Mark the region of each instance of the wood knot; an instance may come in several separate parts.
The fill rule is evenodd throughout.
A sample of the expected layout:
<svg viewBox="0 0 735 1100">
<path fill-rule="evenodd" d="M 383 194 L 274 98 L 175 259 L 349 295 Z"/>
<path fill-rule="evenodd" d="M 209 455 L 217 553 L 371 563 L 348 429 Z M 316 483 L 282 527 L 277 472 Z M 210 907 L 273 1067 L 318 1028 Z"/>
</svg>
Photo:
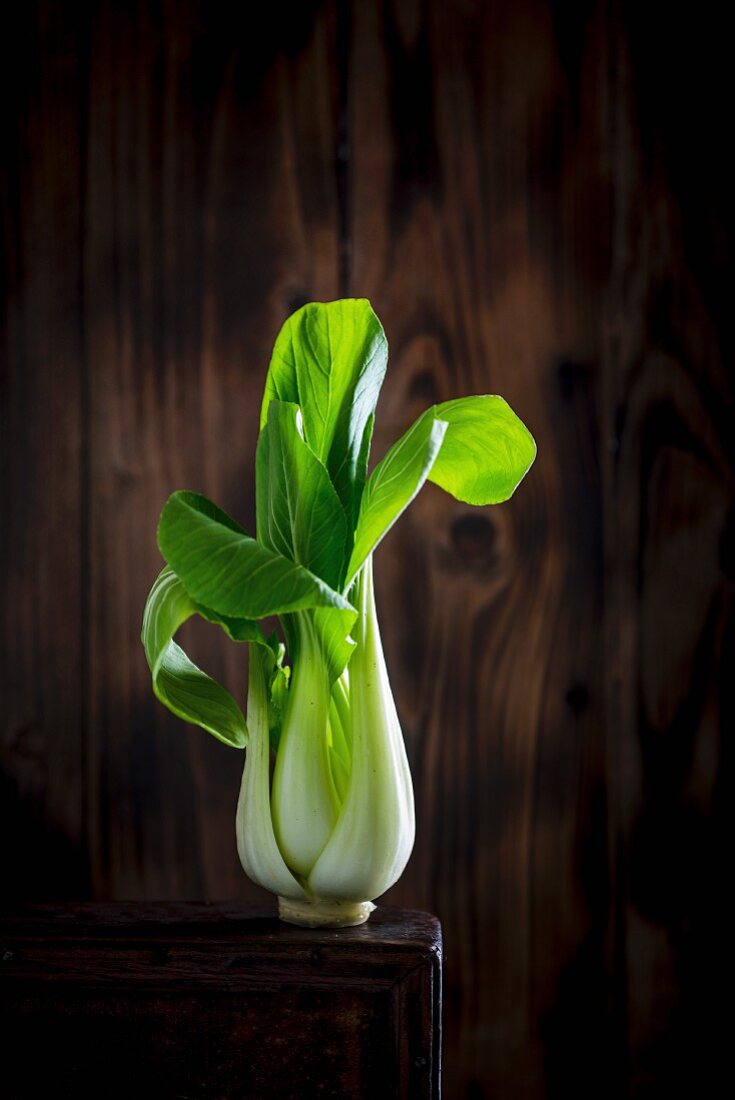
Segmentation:
<svg viewBox="0 0 735 1100">
<path fill-rule="evenodd" d="M 567 690 L 565 698 L 566 704 L 575 716 L 581 715 L 587 708 L 589 704 L 589 691 L 586 685 L 580 682 L 576 682 Z"/>
<path fill-rule="evenodd" d="M 580 384 L 586 383 L 592 373 L 591 367 L 587 364 L 567 359 L 565 359 L 558 363 L 556 370 L 558 383 L 561 394 L 564 399 L 571 399 Z"/>
<path fill-rule="evenodd" d="M 295 288 L 291 287 L 284 292 L 284 305 L 288 316 L 294 313 L 310 302 L 312 299 L 307 291 L 303 288 Z"/>
<path fill-rule="evenodd" d="M 430 405 L 438 403 L 440 397 L 438 383 L 434 373 L 431 369 L 425 369 L 416 373 L 411 379 L 407 394 L 409 401 L 416 401 L 426 405 Z"/>
<path fill-rule="evenodd" d="M 498 567 L 500 555 L 500 540 L 497 526 L 487 515 L 479 513 L 466 513 L 452 522 L 450 534 L 452 549 L 460 564 L 465 568 L 485 573 Z"/>
</svg>

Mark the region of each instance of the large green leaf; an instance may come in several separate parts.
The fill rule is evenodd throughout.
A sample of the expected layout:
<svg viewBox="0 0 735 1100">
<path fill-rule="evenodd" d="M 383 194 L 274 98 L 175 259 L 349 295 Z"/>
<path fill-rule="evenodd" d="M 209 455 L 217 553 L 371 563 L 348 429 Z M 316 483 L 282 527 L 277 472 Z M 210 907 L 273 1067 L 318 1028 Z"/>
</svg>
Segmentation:
<svg viewBox="0 0 735 1100">
<path fill-rule="evenodd" d="M 334 589 L 341 587 L 346 561 L 347 524 L 344 511 L 326 469 L 303 438 L 301 412 L 296 404 L 274 400 L 269 406 L 267 423 L 261 432 L 256 455 L 257 525 L 259 540 L 278 553 L 304 566 Z"/>
<path fill-rule="evenodd" d="M 445 438 L 448 423 L 435 417 L 431 408 L 395 443 L 374 470 L 366 484 L 362 497 L 352 553 L 347 573 L 348 584 L 396 520 L 414 498 L 428 477 Z"/>
<path fill-rule="evenodd" d="M 261 415 L 261 427 L 266 423 L 270 401 L 279 400 L 298 404 L 302 410 L 305 439 L 315 454 L 325 465 L 350 522 L 354 522 L 361 488 L 360 467 L 367 423 L 375 408 L 387 365 L 387 343 L 381 324 L 366 299 L 346 299 L 328 303 L 310 303 L 289 317 L 276 340 L 266 382 Z"/>
<path fill-rule="evenodd" d="M 536 444 L 531 434 L 502 397 L 490 395 L 482 395 L 451 400 L 433 407 L 435 417 L 448 423 L 443 443 L 428 478 L 460 501 L 473 505 L 485 505 L 499 503 L 510 497 L 533 463 L 536 453 Z"/>
<path fill-rule="evenodd" d="M 170 497 L 163 509 L 158 529 L 158 543 L 164 557 L 180 578 L 191 597 L 220 615 L 235 618 L 258 619 L 288 611 L 321 606 L 351 609 L 347 600 L 303 567 L 250 538 L 232 519 L 201 495 L 180 490 Z"/>
<path fill-rule="evenodd" d="M 242 711 L 231 694 L 196 666 L 173 640 L 174 634 L 185 621 L 196 614 L 212 617 L 191 599 L 180 580 L 170 568 L 166 567 L 160 573 L 151 590 L 145 606 L 141 636 L 152 677 L 154 692 L 158 699 L 174 713 L 186 721 L 200 726 L 225 743 L 241 749 L 247 742 L 247 727 Z M 248 640 L 265 642 L 256 623 L 231 623 L 228 631 L 233 638 L 236 633 L 249 636 Z"/>
</svg>

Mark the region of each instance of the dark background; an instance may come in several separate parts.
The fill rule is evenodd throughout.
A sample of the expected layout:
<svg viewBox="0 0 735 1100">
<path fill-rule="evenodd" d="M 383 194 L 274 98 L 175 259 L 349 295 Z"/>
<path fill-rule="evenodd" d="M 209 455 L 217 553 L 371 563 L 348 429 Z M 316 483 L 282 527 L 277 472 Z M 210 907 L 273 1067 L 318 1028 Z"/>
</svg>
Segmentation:
<svg viewBox="0 0 735 1100">
<path fill-rule="evenodd" d="M 3 886 L 12 898 L 262 898 L 239 869 L 232 830 L 242 757 L 170 716 L 154 699 L 138 634 L 145 596 L 159 566 L 154 524 L 167 494 L 179 486 L 201 490 L 253 528 L 253 460 L 259 402 L 271 345 L 286 314 L 307 300 L 367 295 L 384 323 L 392 352 L 374 450 L 378 457 L 428 403 L 474 392 L 502 393 L 535 433 L 540 456 L 510 504 L 472 511 L 429 485 L 377 554 L 378 601 L 387 656 L 417 785 L 418 838 L 413 859 L 389 900 L 439 914 L 446 936 L 445 1095 L 456 1098 L 712 1096 L 727 1037 L 716 997 L 726 990 L 724 884 L 732 861 L 724 842 L 734 636 L 733 394 L 725 369 L 732 356 L 731 42 L 710 3 L 386 2 L 263 4 L 253 22 L 248 4 L 40 2 L 4 14 L 0 197 L 5 264 L 2 387 L 2 746 L 0 786 Z M 245 652 L 209 629 L 184 632 L 192 654 L 242 695 Z"/>
</svg>

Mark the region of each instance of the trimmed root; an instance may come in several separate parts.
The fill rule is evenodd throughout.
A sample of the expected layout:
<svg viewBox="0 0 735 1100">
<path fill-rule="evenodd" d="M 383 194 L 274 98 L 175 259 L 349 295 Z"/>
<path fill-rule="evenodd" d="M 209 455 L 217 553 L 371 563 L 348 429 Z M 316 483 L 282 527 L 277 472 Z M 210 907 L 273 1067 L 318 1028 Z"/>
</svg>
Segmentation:
<svg viewBox="0 0 735 1100">
<path fill-rule="evenodd" d="M 335 928 L 356 926 L 365 923 L 376 906 L 370 901 L 359 902 L 315 899 L 314 901 L 302 901 L 279 897 L 279 918 L 285 922 L 305 927 L 316 928 Z"/>
</svg>

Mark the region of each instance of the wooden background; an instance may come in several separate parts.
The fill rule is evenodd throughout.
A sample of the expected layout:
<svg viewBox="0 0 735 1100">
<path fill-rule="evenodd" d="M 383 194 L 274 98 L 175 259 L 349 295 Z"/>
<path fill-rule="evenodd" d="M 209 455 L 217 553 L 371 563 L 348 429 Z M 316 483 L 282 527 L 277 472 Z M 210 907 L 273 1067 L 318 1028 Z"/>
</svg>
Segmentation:
<svg viewBox="0 0 735 1100">
<path fill-rule="evenodd" d="M 154 700 L 138 635 L 145 596 L 160 563 L 153 534 L 160 506 L 175 487 L 200 489 L 253 528 L 253 459 L 259 400 L 271 344 L 285 315 L 306 300 L 368 295 L 384 323 L 392 352 L 374 452 L 379 455 L 428 403 L 472 392 L 501 392 L 536 434 L 540 457 L 512 503 L 473 511 L 429 486 L 377 555 L 378 597 L 386 649 L 418 792 L 418 841 L 410 866 L 389 901 L 433 910 L 443 921 L 447 951 L 445 1089 L 450 1100 L 719 1094 L 712 1081 L 727 1038 L 715 997 L 724 991 L 727 729 L 732 729 L 735 553 L 731 297 L 733 289 L 730 47 L 715 6 L 521 0 L 389 0 L 262 5 L 257 30 L 247 7 L 216 2 L 78 3 L 41 0 L 4 15 L 1 194 L 5 265 L 2 386 L 2 746 L 0 785 L 3 887 L 23 898 L 262 898 L 238 867 L 232 826 L 242 757 L 167 714 Z M 244 651 L 203 628 L 185 639 L 207 668 L 242 693 Z"/>
</svg>

